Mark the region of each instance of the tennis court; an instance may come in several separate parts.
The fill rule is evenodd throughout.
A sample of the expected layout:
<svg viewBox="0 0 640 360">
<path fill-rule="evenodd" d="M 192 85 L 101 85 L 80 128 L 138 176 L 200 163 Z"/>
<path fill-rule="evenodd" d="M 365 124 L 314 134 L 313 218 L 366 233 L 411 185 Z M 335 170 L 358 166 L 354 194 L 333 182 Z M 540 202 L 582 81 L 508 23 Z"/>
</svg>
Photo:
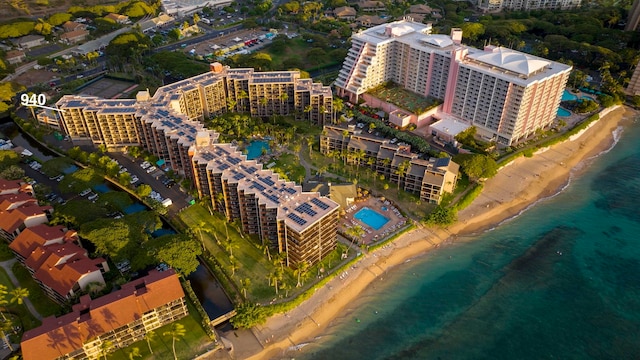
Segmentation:
<svg viewBox="0 0 640 360">
<path fill-rule="evenodd" d="M 80 90 L 80 95 L 91 95 L 109 99 L 122 98 L 127 98 L 129 93 L 135 89 L 139 85 L 129 82 L 107 78 L 103 78 L 88 85 Z"/>
</svg>

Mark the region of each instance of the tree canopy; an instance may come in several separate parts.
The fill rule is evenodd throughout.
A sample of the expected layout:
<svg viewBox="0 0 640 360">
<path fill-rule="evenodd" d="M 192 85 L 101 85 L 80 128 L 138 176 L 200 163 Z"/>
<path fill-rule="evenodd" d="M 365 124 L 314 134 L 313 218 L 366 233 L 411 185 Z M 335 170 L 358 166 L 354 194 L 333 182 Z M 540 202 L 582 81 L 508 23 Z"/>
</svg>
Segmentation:
<svg viewBox="0 0 640 360">
<path fill-rule="evenodd" d="M 198 241 L 184 234 L 177 235 L 165 235 L 153 240 L 151 244 L 154 252 L 154 256 L 158 262 L 163 262 L 175 269 L 181 274 L 186 276 L 196 271 L 199 264 L 197 257 L 202 253 L 202 248 Z"/>
<path fill-rule="evenodd" d="M 476 154 L 458 154 L 452 159 L 461 166 L 463 172 L 472 180 L 476 181 L 482 178 L 492 178 L 497 172 L 498 166 L 495 160 L 488 155 Z"/>
</svg>

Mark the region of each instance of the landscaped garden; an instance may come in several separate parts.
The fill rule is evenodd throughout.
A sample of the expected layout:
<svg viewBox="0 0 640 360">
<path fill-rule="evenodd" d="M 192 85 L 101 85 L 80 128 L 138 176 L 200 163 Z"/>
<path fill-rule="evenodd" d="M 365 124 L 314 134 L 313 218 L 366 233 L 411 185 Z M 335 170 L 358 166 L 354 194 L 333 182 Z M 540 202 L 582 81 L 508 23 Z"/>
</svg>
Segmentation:
<svg viewBox="0 0 640 360">
<path fill-rule="evenodd" d="M 394 104 L 401 108 L 409 111 L 415 114 L 421 114 L 441 104 L 440 100 L 434 98 L 422 96 L 407 90 L 396 84 L 390 82 L 380 86 L 366 92 L 381 100 Z"/>
</svg>

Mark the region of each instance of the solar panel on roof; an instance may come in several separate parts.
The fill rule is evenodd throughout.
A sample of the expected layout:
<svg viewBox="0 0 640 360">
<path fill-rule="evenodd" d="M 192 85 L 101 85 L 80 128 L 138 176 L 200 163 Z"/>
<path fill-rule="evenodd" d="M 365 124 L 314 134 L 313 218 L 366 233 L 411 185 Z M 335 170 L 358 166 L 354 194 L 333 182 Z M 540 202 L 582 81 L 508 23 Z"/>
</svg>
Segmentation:
<svg viewBox="0 0 640 360">
<path fill-rule="evenodd" d="M 277 204 L 279 204 L 279 198 L 276 196 L 272 194 L 265 196 L 270 200 L 276 203 Z"/>
<path fill-rule="evenodd" d="M 241 173 L 236 173 L 233 178 L 236 180 L 239 180 L 245 177 L 245 175 Z"/>
<path fill-rule="evenodd" d="M 312 200 L 311 198 L 311 203 L 312 203 L 317 206 L 323 210 L 325 210 L 329 208 L 329 205 L 328 205 L 319 199 L 317 198 L 313 198 Z"/>
<path fill-rule="evenodd" d="M 224 163 L 218 166 L 220 170 L 225 170 L 229 168 L 230 166 L 228 164 Z"/>
<path fill-rule="evenodd" d="M 292 220 L 296 223 L 300 225 L 302 225 L 306 224 L 307 221 L 301 218 L 295 214 L 291 213 L 287 215 L 288 218 Z"/>
<path fill-rule="evenodd" d="M 269 186 L 273 186 L 275 184 L 272 179 L 263 177 L 259 177 L 258 179 Z"/>
<path fill-rule="evenodd" d="M 258 183 L 254 182 L 253 181 L 253 185 L 249 188 L 254 188 L 259 190 L 260 191 L 264 191 L 266 188 L 262 185 Z"/>
<path fill-rule="evenodd" d="M 229 156 L 228 161 L 234 165 L 236 165 L 241 162 L 241 160 L 237 158 L 233 157 L 230 157 Z"/>
<path fill-rule="evenodd" d="M 294 209 L 296 211 L 302 214 L 307 214 L 311 216 L 313 216 L 317 215 L 317 212 L 311 208 L 311 205 L 307 203 L 303 203 Z"/>
<path fill-rule="evenodd" d="M 296 192 L 295 188 L 291 187 L 288 187 L 284 189 L 287 193 L 292 194 L 292 195 L 296 193 Z"/>
<path fill-rule="evenodd" d="M 257 168 L 253 166 L 249 167 L 247 170 L 246 168 L 247 173 L 252 174 L 256 172 L 257 170 Z"/>
</svg>

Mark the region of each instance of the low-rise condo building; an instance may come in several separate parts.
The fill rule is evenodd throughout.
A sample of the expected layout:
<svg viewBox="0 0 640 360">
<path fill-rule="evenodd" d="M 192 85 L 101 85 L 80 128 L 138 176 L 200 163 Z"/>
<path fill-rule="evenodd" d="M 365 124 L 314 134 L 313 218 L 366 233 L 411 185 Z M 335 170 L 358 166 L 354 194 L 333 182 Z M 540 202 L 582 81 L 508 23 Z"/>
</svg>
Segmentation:
<svg viewBox="0 0 640 360">
<path fill-rule="evenodd" d="M 409 147 L 404 145 L 391 144 L 389 140 L 364 134 L 353 126 L 348 127 L 336 126 L 325 126 L 320 139 L 320 149 L 323 154 L 328 155 L 337 152 L 347 152 L 354 155 L 346 157 L 348 163 L 358 163 L 363 167 L 367 167 L 376 172 L 383 175 L 392 182 L 400 185 L 405 191 L 419 195 L 421 200 L 431 203 L 439 204 L 444 193 L 449 193 L 453 192 L 458 178 L 459 166 L 449 158 L 432 158 L 428 160 L 420 159 L 418 155 L 409 151 Z"/>
<path fill-rule="evenodd" d="M 151 270 L 147 276 L 127 283 L 119 290 L 92 300 L 88 294 L 80 298 L 80 303 L 73 306 L 72 312 L 62 316 L 45 318 L 40 327 L 26 331 L 23 335 L 21 343 L 22 355 L 25 360 L 39 360 L 72 359 L 76 360 L 95 359 L 102 357 L 103 351 L 109 352 L 126 347 L 135 342 L 144 339 L 148 332 L 187 316 L 188 312 L 183 290 L 175 272 L 171 269 L 162 272 Z"/>
<path fill-rule="evenodd" d="M 90 287 L 94 290 L 99 290 L 106 285 L 102 274 L 110 270 L 106 260 L 102 258 L 90 259 L 87 251 L 78 245 L 78 237 L 76 232 L 59 226 L 50 226 L 44 224 L 24 229 L 9 246 L 19 260 L 28 270 L 34 279 L 51 299 L 63 305 Z"/>
<path fill-rule="evenodd" d="M 231 111 L 249 113 L 253 116 L 263 116 L 296 114 L 307 121 L 322 124 L 331 121 L 333 114 L 331 89 L 306 79 L 300 79 L 297 71 L 290 71 L 258 73 L 251 69 L 230 69 L 212 63 L 211 72 L 162 87 L 151 97 L 148 92 L 140 92 L 135 100 L 108 100 L 82 96 L 65 96 L 56 104 L 64 111 L 61 116 L 61 128 L 74 140 L 89 140 L 95 144 L 104 144 L 113 149 L 134 145 L 139 145 L 162 160 L 175 171 L 192 180 L 201 198 L 210 199 L 213 208 L 224 214 L 230 221 L 239 220 L 245 232 L 258 235 L 263 243 L 286 255 L 287 265 L 294 266 L 300 262 L 317 263 L 336 247 L 337 236 L 338 204 L 316 193 L 305 192 L 293 182 L 285 181 L 255 161 L 249 161 L 234 145 L 218 143 L 219 134 L 205 129 L 202 120 Z"/>
<path fill-rule="evenodd" d="M 489 46 L 482 50 L 462 45 L 462 30 L 453 28 L 450 35 L 431 34 L 431 26 L 404 20 L 371 28 L 353 35 L 351 47 L 335 82 L 339 95 L 346 96 L 353 102 L 368 91 L 389 82 L 394 83 L 416 94 L 440 100 L 442 104 L 432 116 L 437 120 L 439 113 L 455 117 L 476 127 L 479 136 L 502 145 L 510 145 L 535 133 L 538 129 L 550 126 L 555 121 L 559 103 L 571 70 L 571 66 L 501 47 Z"/>
</svg>

